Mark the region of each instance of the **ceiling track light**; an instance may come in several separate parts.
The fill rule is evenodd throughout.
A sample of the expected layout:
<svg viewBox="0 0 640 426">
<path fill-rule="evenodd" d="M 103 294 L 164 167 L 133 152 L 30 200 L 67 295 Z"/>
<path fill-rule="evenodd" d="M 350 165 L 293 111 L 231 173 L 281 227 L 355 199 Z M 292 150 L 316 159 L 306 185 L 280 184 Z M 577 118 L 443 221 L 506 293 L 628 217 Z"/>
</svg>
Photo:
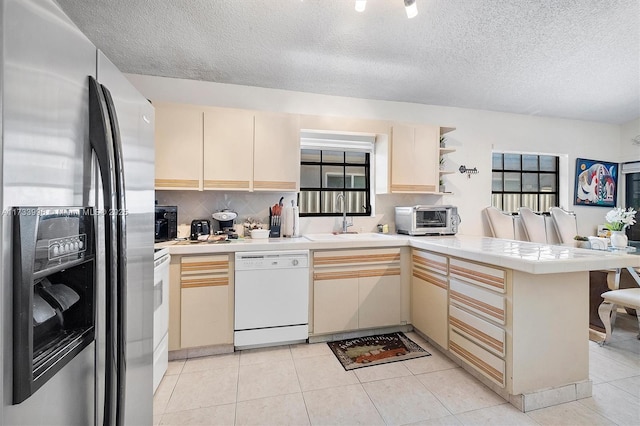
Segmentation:
<svg viewBox="0 0 640 426">
<path fill-rule="evenodd" d="M 405 10 L 409 19 L 414 18 L 418 13 L 416 2 L 416 0 L 404 0 Z M 366 7 L 366 0 L 355 0 L 355 10 L 358 12 L 364 12 Z"/>
<path fill-rule="evenodd" d="M 407 14 L 407 17 L 410 19 L 415 17 L 418 13 L 416 2 L 416 0 L 404 0 L 405 9 Z"/>
</svg>

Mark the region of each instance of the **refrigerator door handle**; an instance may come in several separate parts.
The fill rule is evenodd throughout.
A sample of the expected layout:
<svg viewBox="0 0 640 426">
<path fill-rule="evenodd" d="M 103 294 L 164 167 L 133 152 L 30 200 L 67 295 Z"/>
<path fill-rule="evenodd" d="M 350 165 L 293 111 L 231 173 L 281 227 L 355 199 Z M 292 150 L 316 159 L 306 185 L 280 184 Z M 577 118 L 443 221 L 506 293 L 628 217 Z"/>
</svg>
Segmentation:
<svg viewBox="0 0 640 426">
<path fill-rule="evenodd" d="M 117 342 L 116 362 L 117 368 L 116 420 L 116 425 L 124 425 L 126 378 L 126 361 L 127 291 L 126 220 L 127 214 L 125 194 L 125 183 L 123 161 L 122 145 L 118 121 L 114 103 L 110 92 L 105 86 L 101 85 L 106 103 L 107 111 L 109 115 L 115 163 L 116 199 L 116 208 L 110 213 L 115 217 L 117 225 L 118 272 L 116 285 L 117 291 L 116 296 L 117 322 L 116 326 Z"/>
<path fill-rule="evenodd" d="M 89 76 L 90 145 L 96 155 L 101 176 L 104 197 L 105 221 L 105 286 L 105 368 L 104 425 L 111 425 L 116 423 L 117 379 L 117 302 L 118 260 L 118 224 L 114 215 L 110 214 L 118 205 L 116 174 L 116 164 L 111 125 L 103 92 L 99 84 L 93 77 Z"/>
</svg>

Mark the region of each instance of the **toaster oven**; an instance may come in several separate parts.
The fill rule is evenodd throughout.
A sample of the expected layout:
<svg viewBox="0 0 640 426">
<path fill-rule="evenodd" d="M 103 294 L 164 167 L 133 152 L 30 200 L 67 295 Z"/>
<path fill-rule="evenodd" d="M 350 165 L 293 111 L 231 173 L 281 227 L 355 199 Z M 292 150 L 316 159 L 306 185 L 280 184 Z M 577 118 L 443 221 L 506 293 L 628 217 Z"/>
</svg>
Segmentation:
<svg viewBox="0 0 640 426">
<path fill-rule="evenodd" d="M 417 235 L 452 235 L 457 233 L 458 226 L 460 219 L 457 211 L 457 207 L 449 205 L 418 205 L 407 207 L 395 207 L 395 216 L 396 232 L 400 234 Z"/>
</svg>

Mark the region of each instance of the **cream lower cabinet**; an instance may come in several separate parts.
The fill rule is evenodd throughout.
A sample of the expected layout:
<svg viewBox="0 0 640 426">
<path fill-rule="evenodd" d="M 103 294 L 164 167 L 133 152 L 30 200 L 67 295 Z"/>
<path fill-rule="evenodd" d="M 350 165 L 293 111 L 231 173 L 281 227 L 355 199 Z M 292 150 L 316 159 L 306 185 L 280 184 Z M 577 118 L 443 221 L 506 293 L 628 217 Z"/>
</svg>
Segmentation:
<svg viewBox="0 0 640 426">
<path fill-rule="evenodd" d="M 448 350 L 448 262 L 447 257 L 421 250 L 412 249 L 412 258 L 411 299 L 411 321 L 413 326 L 443 348 Z"/>
<path fill-rule="evenodd" d="M 507 379 L 506 344 L 507 313 L 506 309 L 507 275 L 505 270 L 452 258 L 449 265 L 449 350 L 460 359 L 501 388 L 505 388 Z"/>
<path fill-rule="evenodd" d="M 356 272 L 344 278 L 332 278 L 326 273 L 322 273 L 314 274 L 314 334 L 319 334 L 336 331 L 353 330 L 358 328 L 359 284 L 359 279 Z"/>
<path fill-rule="evenodd" d="M 231 275 L 228 255 L 182 256 L 180 281 L 181 293 L 180 338 L 180 349 L 195 347 L 233 343 L 233 324 L 232 320 L 233 294 L 230 284 Z"/>
<path fill-rule="evenodd" d="M 401 320 L 401 298 L 400 294 L 401 290 L 400 271 L 396 266 L 390 266 L 382 269 L 373 269 L 360 271 L 358 290 L 359 303 L 358 308 L 358 328 L 369 328 L 399 325 Z"/>
<path fill-rule="evenodd" d="M 388 249 L 317 251 L 313 254 L 313 298 L 313 334 L 318 334 L 397 325 L 401 324 L 401 294 L 400 249 Z"/>
</svg>

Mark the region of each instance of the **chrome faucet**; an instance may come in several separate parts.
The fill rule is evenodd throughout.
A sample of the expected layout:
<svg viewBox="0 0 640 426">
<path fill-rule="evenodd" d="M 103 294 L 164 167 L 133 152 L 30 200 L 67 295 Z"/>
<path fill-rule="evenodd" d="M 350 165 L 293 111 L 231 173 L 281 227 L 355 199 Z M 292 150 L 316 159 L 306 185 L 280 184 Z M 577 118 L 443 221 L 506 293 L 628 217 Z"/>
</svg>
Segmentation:
<svg viewBox="0 0 640 426">
<path fill-rule="evenodd" d="M 353 225 L 353 223 L 348 223 L 346 213 L 347 215 L 347 211 L 344 192 L 342 192 L 337 195 L 336 200 L 337 201 L 341 201 L 342 205 L 343 220 L 342 223 L 342 233 L 347 233 L 347 229 L 348 227 Z"/>
</svg>

